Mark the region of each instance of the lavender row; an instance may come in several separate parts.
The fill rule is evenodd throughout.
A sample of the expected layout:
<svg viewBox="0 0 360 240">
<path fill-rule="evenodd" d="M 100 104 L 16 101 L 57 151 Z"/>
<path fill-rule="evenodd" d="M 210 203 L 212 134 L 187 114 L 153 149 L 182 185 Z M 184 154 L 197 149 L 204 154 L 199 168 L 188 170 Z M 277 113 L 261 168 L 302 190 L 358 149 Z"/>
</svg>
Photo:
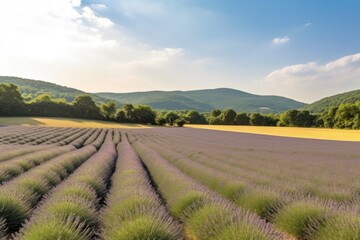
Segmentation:
<svg viewBox="0 0 360 240">
<path fill-rule="evenodd" d="M 7 229 L 7 233 L 12 233 L 18 230 L 23 222 L 30 216 L 33 207 L 37 205 L 42 196 L 49 192 L 51 188 L 58 184 L 70 174 L 80 165 L 96 152 L 96 149 L 92 146 L 88 146 L 81 149 L 72 151 L 61 155 L 43 164 L 0 186 L 0 215 L 5 221 L 5 225 Z"/>
<path fill-rule="evenodd" d="M 112 132 L 109 131 L 104 142 L 98 152 L 87 160 L 76 172 L 47 195 L 30 219 L 20 231 L 15 238 L 24 240 L 31 239 L 74 239 L 78 240 L 87 239 L 91 239 L 98 225 L 98 211 L 100 207 L 99 203 L 105 196 L 107 189 L 107 184 L 110 178 L 116 157 L 116 151 L 112 139 Z"/>
<path fill-rule="evenodd" d="M 161 193 L 164 197 L 173 216 L 179 219 L 184 223 L 186 231 L 185 234 L 187 238 L 204 239 L 283 239 L 283 236 L 264 221 L 260 219 L 255 215 L 242 210 L 231 203 L 192 179 L 183 173 L 155 152 L 141 143 L 132 138 L 134 147 L 148 168 Z"/>
<path fill-rule="evenodd" d="M 117 239 L 121 239 L 125 240 L 130 239 L 182 239 L 180 225 L 168 214 L 159 197 L 154 190 L 151 184 L 147 173 L 142 165 L 141 161 L 131 146 L 126 139 L 126 137 L 122 137 L 122 141 L 118 146 L 118 158 L 115 172 L 112 178 L 112 186 L 109 194 L 106 200 L 106 207 L 103 211 L 101 217 L 101 231 L 100 238 L 106 240 Z"/>
<path fill-rule="evenodd" d="M 14 149 L 10 148 L 11 149 L 7 149 L 1 152 L 0 158 L 0 162 L 6 161 L 15 157 L 16 157 L 30 153 L 45 149 L 52 147 L 51 145 L 45 145 L 43 146 L 24 146 L 18 147 Z"/>
<path fill-rule="evenodd" d="M 75 147 L 71 146 L 63 146 L 61 147 L 55 147 L 27 154 L 23 156 L 17 157 L 7 161 L 0 163 L 0 184 L 29 170 L 30 169 L 35 167 L 61 154 L 75 150 Z"/>
<path fill-rule="evenodd" d="M 255 212 L 261 216 L 271 221 L 279 228 L 300 239 L 356 239 L 359 233 L 357 229 L 360 229 L 359 209 L 360 201 L 356 192 L 354 192 L 351 198 L 346 202 L 327 199 L 319 199 L 310 195 L 306 197 L 299 195 L 290 195 L 280 191 L 276 187 L 272 186 L 268 188 L 262 187 L 249 181 L 245 181 L 242 175 L 246 175 L 247 169 L 240 169 L 233 166 L 233 171 L 229 168 L 223 171 L 224 162 L 230 160 L 221 158 L 221 161 L 213 161 L 213 158 L 219 158 L 219 152 L 226 153 L 228 152 L 217 149 L 218 153 L 209 146 L 196 149 L 196 141 L 188 140 L 191 145 L 184 141 L 176 141 L 174 137 L 160 135 L 163 141 L 158 141 L 157 135 L 136 134 L 136 138 L 141 139 L 156 150 L 186 173 L 222 194 L 236 203 L 240 206 Z M 240 183 L 238 192 L 233 196 L 232 186 L 238 179 L 243 179 L 243 192 Z M 203 157 L 201 150 L 206 149 L 213 153 L 212 157 Z M 275 172 L 274 176 L 280 177 L 283 175 Z M 298 185 L 293 185 L 295 189 L 301 190 Z M 356 186 L 356 179 L 350 183 Z M 309 179 L 303 177 L 302 180 L 309 182 Z M 325 190 L 326 194 L 331 194 L 331 191 Z M 267 168 L 268 172 L 272 172 L 272 168 Z M 248 159 L 248 162 L 255 161 L 255 159 Z M 273 184 L 273 180 L 268 180 L 270 184 Z M 258 155 L 266 156 L 265 152 Z M 303 170 L 303 176 L 308 174 Z M 189 149 L 194 148 L 193 154 Z M 241 177 L 235 175 L 236 171 Z M 310 163 L 305 161 L 304 165 Z M 238 150 L 238 154 L 242 152 Z"/>
</svg>

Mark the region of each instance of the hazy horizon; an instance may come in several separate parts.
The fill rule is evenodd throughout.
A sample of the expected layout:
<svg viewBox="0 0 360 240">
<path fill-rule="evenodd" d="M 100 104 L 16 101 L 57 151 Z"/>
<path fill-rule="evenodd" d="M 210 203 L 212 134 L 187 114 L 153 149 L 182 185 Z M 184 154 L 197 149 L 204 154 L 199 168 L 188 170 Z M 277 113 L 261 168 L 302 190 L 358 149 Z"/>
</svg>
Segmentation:
<svg viewBox="0 0 360 240">
<path fill-rule="evenodd" d="M 130 0 L 117 1 L 101 0 L 14 0 L 9 2 L 2 2 L 0 10 L 0 75 L 14 76 L 46 81 L 90 92 L 127 92 L 192 90 L 222 88 L 231 88 L 259 95 L 277 95 L 308 103 L 318 100 L 324 97 L 360 88 L 360 33 L 358 29 L 360 1 L 337 2 L 322 1 L 312 2 L 292 2 L 284 0 L 273 2 L 263 0 L 234 2 L 229 0 L 219 2 L 214 0 L 200 1 Z"/>
</svg>

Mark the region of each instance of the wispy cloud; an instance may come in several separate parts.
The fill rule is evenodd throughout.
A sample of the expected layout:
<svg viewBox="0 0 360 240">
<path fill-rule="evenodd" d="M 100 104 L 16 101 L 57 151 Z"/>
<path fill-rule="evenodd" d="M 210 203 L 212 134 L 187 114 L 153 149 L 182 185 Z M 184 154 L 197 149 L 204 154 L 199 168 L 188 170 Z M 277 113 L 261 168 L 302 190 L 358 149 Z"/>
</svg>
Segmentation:
<svg viewBox="0 0 360 240">
<path fill-rule="evenodd" d="M 323 97 L 345 91 L 353 90 L 356 87 L 360 88 L 360 53 L 357 54 L 345 56 L 322 65 L 315 62 L 310 62 L 303 64 L 291 65 L 274 71 L 267 75 L 264 81 L 262 82 L 264 87 L 271 89 L 277 94 L 294 97 L 294 98 L 308 102 L 316 100 Z"/>
<path fill-rule="evenodd" d="M 282 37 L 274 38 L 272 41 L 272 43 L 275 45 L 279 45 L 284 44 L 290 41 L 290 38 L 287 36 L 284 37 L 280 38 Z"/>
</svg>

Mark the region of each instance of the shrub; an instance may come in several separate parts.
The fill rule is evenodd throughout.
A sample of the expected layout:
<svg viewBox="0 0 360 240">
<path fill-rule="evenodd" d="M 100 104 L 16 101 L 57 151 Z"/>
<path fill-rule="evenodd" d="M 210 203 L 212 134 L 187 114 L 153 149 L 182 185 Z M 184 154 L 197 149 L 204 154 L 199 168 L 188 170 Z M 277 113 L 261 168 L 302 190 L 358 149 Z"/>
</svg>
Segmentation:
<svg viewBox="0 0 360 240">
<path fill-rule="evenodd" d="M 318 231 L 315 238 L 317 240 L 336 240 L 343 239 L 352 240 L 356 240 L 360 239 L 360 218 L 358 217 L 348 216 L 344 215 L 340 215 L 338 216 L 333 218 L 325 223 Z"/>
<path fill-rule="evenodd" d="M 179 127 L 183 127 L 185 125 L 186 121 L 185 119 L 181 118 L 177 119 L 174 121 L 174 125 L 175 124 Z"/>
<path fill-rule="evenodd" d="M 281 229 L 287 232 L 300 239 L 309 239 L 309 236 L 312 236 L 314 232 L 316 232 L 320 225 L 324 223 L 329 216 L 325 208 L 319 204 L 314 204 L 307 202 L 303 201 L 299 201 L 290 204 L 286 206 L 280 211 L 279 211 L 274 220 L 275 225 Z"/>
<path fill-rule="evenodd" d="M 236 201 L 237 204 L 242 207 L 256 213 L 263 218 L 268 220 L 272 220 L 273 216 L 277 213 L 282 206 L 284 202 L 281 196 L 273 192 L 265 191 L 248 191 L 241 195 Z"/>
</svg>

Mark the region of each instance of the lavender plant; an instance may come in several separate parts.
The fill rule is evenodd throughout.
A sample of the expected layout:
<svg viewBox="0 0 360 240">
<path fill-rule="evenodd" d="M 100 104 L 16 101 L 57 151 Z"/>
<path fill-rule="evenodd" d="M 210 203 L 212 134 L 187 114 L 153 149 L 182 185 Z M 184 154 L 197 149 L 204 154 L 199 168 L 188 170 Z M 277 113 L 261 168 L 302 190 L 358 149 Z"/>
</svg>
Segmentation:
<svg viewBox="0 0 360 240">
<path fill-rule="evenodd" d="M 97 151 L 92 145 L 81 149 L 69 152 L 61 155 L 39 166 L 0 186 L 0 215 L 5 221 L 8 233 L 12 233 L 18 230 L 25 219 L 29 217 L 33 207 L 35 207 L 41 198 L 43 196 L 54 186 L 58 184 Z"/>
<path fill-rule="evenodd" d="M 31 240 L 38 239 L 39 236 L 42 239 L 90 239 L 94 232 L 98 223 L 98 217 L 99 202 L 105 195 L 107 188 L 107 182 L 109 181 L 116 158 L 116 151 L 112 139 L 112 134 L 109 130 L 105 141 L 98 152 L 91 157 L 72 175 L 52 191 L 42 202 L 28 222 L 25 225 L 14 239 Z M 55 225 L 55 232 L 53 228 Z"/>
<path fill-rule="evenodd" d="M 106 207 L 103 211 L 101 217 L 101 231 L 100 238 L 106 240 L 115 239 L 119 240 L 154 239 L 165 240 L 178 239 L 182 239 L 181 234 L 181 228 L 179 224 L 170 217 L 157 194 L 154 190 L 150 182 L 149 177 L 142 165 L 141 161 L 128 142 L 126 138 L 122 137 L 122 141 L 118 146 L 118 158 L 115 172 L 112 179 L 112 187 L 106 201 Z"/>
<path fill-rule="evenodd" d="M 27 155 L 14 158 L 5 162 L 0 163 L 0 184 L 27 171 L 32 168 L 45 162 L 59 155 L 64 153 L 69 152 L 76 148 L 72 146 L 64 146 L 62 147 L 55 147 L 27 154 Z"/>
<path fill-rule="evenodd" d="M 166 201 L 172 215 L 183 221 L 188 235 L 195 237 L 197 239 L 242 239 L 244 235 L 248 239 L 282 239 L 281 234 L 277 233 L 270 225 L 261 220 L 253 214 L 243 211 L 221 197 L 190 178 L 157 154 L 157 153 L 138 141 L 134 141 L 133 145 L 137 152 L 145 163 Z"/>
</svg>

